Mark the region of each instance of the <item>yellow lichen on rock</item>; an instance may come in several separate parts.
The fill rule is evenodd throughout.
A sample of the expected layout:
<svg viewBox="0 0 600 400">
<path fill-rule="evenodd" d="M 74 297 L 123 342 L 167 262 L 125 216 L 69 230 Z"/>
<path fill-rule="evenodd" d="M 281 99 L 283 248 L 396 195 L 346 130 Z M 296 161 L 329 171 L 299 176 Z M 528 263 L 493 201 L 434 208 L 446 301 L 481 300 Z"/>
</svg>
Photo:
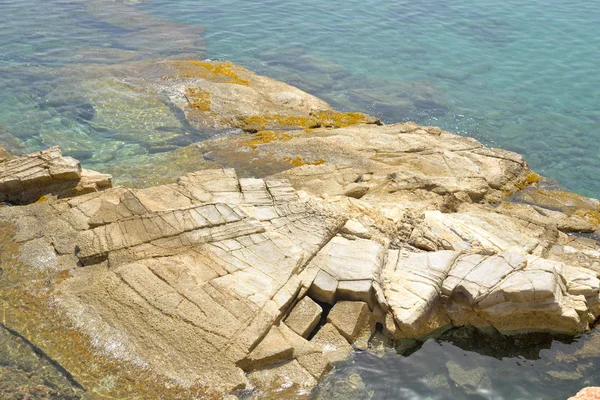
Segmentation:
<svg viewBox="0 0 600 400">
<path fill-rule="evenodd" d="M 177 77 L 182 78 L 201 78 L 213 82 L 234 84 L 248 86 L 250 85 L 249 81 L 239 77 L 238 73 L 234 71 L 235 69 L 242 70 L 242 66 L 241 68 L 230 62 L 207 61 L 189 60 L 175 60 L 173 61 L 168 61 L 168 65 L 174 67 L 178 72 Z"/>
<path fill-rule="evenodd" d="M 325 163 L 325 160 L 321 159 L 314 161 L 308 161 L 304 160 L 299 156 L 295 156 L 297 157 L 284 157 L 284 161 L 296 167 L 299 167 L 305 165 L 319 165 Z"/>
<path fill-rule="evenodd" d="M 188 102 L 188 106 L 197 110 L 207 112 L 211 110 L 210 92 L 196 88 L 187 88 L 186 93 L 186 98 Z"/>
<path fill-rule="evenodd" d="M 266 130 L 262 131 L 259 131 L 252 135 L 252 139 L 247 142 L 246 145 L 254 149 L 256 149 L 258 145 L 263 144 L 270 143 L 274 141 L 281 140 L 285 141 L 290 140 L 294 137 L 293 136 L 283 131 L 279 132 L 271 130 Z"/>
<path fill-rule="evenodd" d="M 42 203 L 52 200 L 56 200 L 57 198 L 57 196 L 53 195 L 42 195 L 38 200 L 33 203 L 37 204 Z"/>
<path fill-rule="evenodd" d="M 519 190 L 536 183 L 541 182 L 543 178 L 538 174 L 534 172 L 530 172 L 532 173 L 527 174 L 524 180 L 524 181 L 517 185 L 517 187 Z"/>
<path fill-rule="evenodd" d="M 588 222 L 596 229 L 600 228 L 600 213 L 599 211 L 591 210 L 586 210 L 580 209 L 576 211 L 575 211 L 573 215 L 579 216 Z"/>
<path fill-rule="evenodd" d="M 331 110 L 332 111 L 324 111 L 310 114 L 306 116 L 298 115 L 283 115 L 275 114 L 259 115 L 246 118 L 242 120 L 242 129 L 249 131 L 257 131 L 282 127 L 290 127 L 306 129 L 323 128 L 342 128 L 357 124 L 378 123 L 378 120 L 361 113 L 355 112 L 339 112 Z"/>
<path fill-rule="evenodd" d="M 597 211 L 599 208 L 598 201 L 570 192 L 559 190 L 547 190 L 539 189 L 534 192 L 533 195 L 535 199 L 535 203 L 551 208 L 555 208 L 560 210 L 569 214 L 579 209 L 586 210 Z"/>
</svg>

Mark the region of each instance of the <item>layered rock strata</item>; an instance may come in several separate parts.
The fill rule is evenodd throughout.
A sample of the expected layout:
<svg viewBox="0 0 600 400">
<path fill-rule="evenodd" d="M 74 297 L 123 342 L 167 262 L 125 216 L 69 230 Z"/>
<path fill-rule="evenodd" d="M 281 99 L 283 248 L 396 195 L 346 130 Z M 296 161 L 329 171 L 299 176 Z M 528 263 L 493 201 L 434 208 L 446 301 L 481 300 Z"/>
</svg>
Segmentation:
<svg viewBox="0 0 600 400">
<path fill-rule="evenodd" d="M 50 195 L 60 197 L 70 197 L 86 193 L 102 190 L 112 185 L 110 176 L 81 168 L 80 162 L 70 157 L 63 157 L 59 148 L 54 147 L 19 158 L 8 155 L 0 158 L 0 202 L 15 204 L 26 204 L 38 200 L 41 196 Z"/>
<path fill-rule="evenodd" d="M 202 155 L 207 148 L 219 155 L 213 162 L 225 166 L 241 152 L 248 156 L 247 166 L 288 158 L 288 166 L 260 179 L 239 177 L 234 168 L 207 169 L 181 176 L 175 183 L 139 189 L 110 186 L 110 177 L 82 170 L 77 160 L 62 156 L 56 148 L 18 158 L 3 158 L 0 168 L 2 200 L 20 206 L 0 207 L 3 267 L 19 283 L 6 294 L 4 324 L 25 337 L 58 363 L 85 389 L 108 396 L 127 395 L 130 367 L 120 369 L 84 359 L 50 343 L 69 341 L 76 331 L 96 356 L 157 374 L 156 382 L 168 382 L 169 387 L 201 388 L 203 396 L 254 387 L 258 396 L 283 386 L 304 392 L 354 349 L 365 349 L 372 334 L 378 329 L 394 339 L 422 339 L 450 326 L 472 325 L 511 333 L 526 330 L 544 330 L 575 334 L 587 330 L 599 314 L 600 252 L 594 235 L 600 223 L 598 201 L 548 188 L 518 154 L 486 147 L 472 139 L 412 123 L 379 126 L 369 117 L 337 113 L 308 95 L 289 89 L 288 101 L 259 84 L 261 80 L 232 65 L 193 63 L 194 72 L 207 75 L 198 84 L 218 87 L 217 91 L 254 99 L 255 116 L 280 110 L 286 117 L 265 120 L 223 110 L 216 113 L 219 123 L 257 133 L 229 136 L 192 146 L 190 154 Z M 66 328 L 49 337 L 13 319 L 12 315 L 28 316 L 44 308 L 64 318 Z M 211 72 L 216 65 L 236 73 L 223 78 Z M 23 306 L 20 299 L 38 296 L 38 307 Z M 246 91 L 244 81 L 253 79 L 254 94 Z"/>
<path fill-rule="evenodd" d="M 360 199 L 338 193 L 325 199 L 296 191 L 287 180 L 238 178 L 232 169 L 201 171 L 184 176 L 174 184 L 135 190 L 120 187 L 21 207 L 6 207 L 0 210 L 1 219 L 16 226 L 15 240 L 20 246 L 19 261 L 35 269 L 69 271 L 69 277 L 58 285 L 57 298 L 66 315 L 92 337 L 98 350 L 114 352 L 116 339 L 119 358 L 141 361 L 170 378 L 188 385 L 199 383 L 213 391 L 226 392 L 253 385 L 263 388 L 275 387 L 291 377 L 299 387 L 312 387 L 334 362 L 345 358 L 355 348 L 365 349 L 378 321 L 392 338 L 420 338 L 449 325 L 490 326 L 504 332 L 523 330 L 549 330 L 574 333 L 585 331 L 598 315 L 599 280 L 594 269 L 569 264 L 554 247 L 569 238 L 556 228 L 524 221 L 484 204 L 474 204 L 470 198 L 452 214 L 433 209 L 440 194 L 433 192 L 421 205 L 424 210 L 406 210 L 401 218 L 389 218 L 388 202 L 378 203 L 373 193 Z M 47 169 L 67 165 L 77 171 L 76 165 L 52 148 Z M 368 192 L 376 192 L 397 178 L 372 176 Z M 569 241 L 570 254 L 581 252 L 593 257 L 597 255 Z M 507 181 L 514 186 L 527 167 L 523 164 Z M 41 157 L 36 154 L 8 162 L 18 166 Z M 333 305 L 324 318 L 323 309 L 316 301 Z M 50 180 L 47 189 L 56 187 Z"/>
</svg>

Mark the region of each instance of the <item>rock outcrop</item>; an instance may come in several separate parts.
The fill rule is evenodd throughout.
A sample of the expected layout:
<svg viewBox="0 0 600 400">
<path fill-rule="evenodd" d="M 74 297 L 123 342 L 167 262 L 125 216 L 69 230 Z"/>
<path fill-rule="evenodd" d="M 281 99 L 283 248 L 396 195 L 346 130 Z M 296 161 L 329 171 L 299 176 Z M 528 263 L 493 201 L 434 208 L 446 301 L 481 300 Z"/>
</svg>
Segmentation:
<svg viewBox="0 0 600 400">
<path fill-rule="evenodd" d="M 227 63 L 166 61 L 151 66 L 164 74 L 163 87 L 196 127 L 241 128 L 247 132 L 192 145 L 187 154 L 203 159 L 210 150 L 213 164 L 223 167 L 185 174 L 174 183 L 143 188 L 110 187 L 110 177 L 82 169 L 76 160 L 63 156 L 54 148 L 20 158 L 3 157 L 0 167 L 0 200 L 21 206 L 0 207 L 0 254 L 4 273 L 14 284 L 2 290 L 7 327 L 28 339 L 87 390 L 107 396 L 128 396 L 135 389 L 151 396 L 185 396 L 225 393 L 253 387 L 259 394 L 274 388 L 308 389 L 354 349 L 366 349 L 369 338 L 378 328 L 393 339 L 420 339 L 452 326 L 492 327 L 504 333 L 539 329 L 574 334 L 587 330 L 600 313 L 600 249 L 593 233 L 598 231 L 599 202 L 549 188 L 516 153 L 485 147 L 475 140 L 411 123 L 382 126 L 366 115 L 337 113 L 317 98 Z M 477 391 L 489 386 L 484 377 L 448 364 L 452 379 Z M 48 312 L 61 318 L 60 327 L 32 329 L 29 321 L 43 321 Z M 251 172 L 264 165 L 260 178 L 239 177 L 232 164 Z M 83 358 L 72 348 L 87 349 Z M 144 371 L 141 381 L 134 371 Z"/>
<path fill-rule="evenodd" d="M 469 325 L 481 327 L 491 326 L 503 332 L 532 329 L 571 332 L 583 331 L 597 318 L 598 310 L 599 281 L 595 272 L 511 250 L 493 255 L 467 254 L 445 250 L 436 252 L 399 254 L 392 257 L 392 262 L 387 264 L 383 278 L 385 294 L 403 336 L 420 337 L 425 333 L 447 325 L 451 321 L 456 326 Z"/>
<path fill-rule="evenodd" d="M 181 60 L 174 60 L 145 67 L 163 70 L 161 75 L 163 88 L 169 95 L 172 102 L 183 110 L 188 121 L 197 129 L 213 129 L 240 128 L 245 131 L 255 132 L 272 129 L 291 128 L 341 127 L 362 123 L 380 123 L 377 119 L 361 113 L 342 113 L 335 111 L 325 102 L 294 87 L 254 73 L 244 68 L 228 62 Z"/>
<path fill-rule="evenodd" d="M 15 224 L 20 262 L 36 270 L 68 271 L 68 277 L 55 287 L 58 304 L 73 324 L 91 336 L 97 349 L 133 362 L 139 362 L 184 385 L 199 384 L 213 391 L 228 392 L 254 384 L 263 389 L 275 386 L 286 376 L 300 387 L 312 387 L 334 362 L 345 358 L 354 348 L 365 349 L 378 321 L 392 338 L 420 338 L 448 325 L 492 326 L 503 332 L 535 329 L 577 333 L 586 330 L 598 314 L 600 283 L 595 270 L 563 262 L 559 251 L 548 259 L 549 250 L 566 237 L 557 227 L 522 221 L 487 204 L 474 204 L 470 197 L 454 198 L 456 212 L 447 214 L 434 209 L 448 192 L 425 194 L 419 208 L 407 208 L 416 201 L 401 203 L 403 217 L 389 213 L 389 199 L 380 204 L 374 194 L 395 178 L 372 173 L 368 195 L 357 199 L 340 190 L 325 199 L 296 191 L 287 180 L 238 178 L 232 169 L 198 171 L 183 177 L 173 184 L 143 189 L 113 188 L 62 199 L 54 199 L 24 207 L 6 207 L 0 210 L 2 221 Z M 64 161 L 56 149 L 52 149 L 53 158 L 36 154 L 6 162 L 19 165 L 48 158 L 48 176 L 64 176 L 54 171 L 70 169 L 69 181 L 77 187 L 78 163 Z M 523 162 L 505 183 L 511 185 L 527 171 Z M 37 190 L 52 191 L 56 182 L 43 179 Z M 323 308 L 314 301 L 333 305 L 321 327 Z M 571 254 L 587 251 L 570 242 Z M 486 193 L 497 191 L 489 185 Z M 397 196 L 393 191 L 381 196 Z"/>
<path fill-rule="evenodd" d="M 102 190 L 111 186 L 111 176 L 98 173 L 81 168 L 80 162 L 70 157 L 63 157 L 59 148 L 55 147 L 22 157 L 14 158 L 8 155 L 0 159 L 0 202 L 15 204 L 27 204 L 38 200 L 42 196 L 72 197 L 81 194 Z"/>
</svg>

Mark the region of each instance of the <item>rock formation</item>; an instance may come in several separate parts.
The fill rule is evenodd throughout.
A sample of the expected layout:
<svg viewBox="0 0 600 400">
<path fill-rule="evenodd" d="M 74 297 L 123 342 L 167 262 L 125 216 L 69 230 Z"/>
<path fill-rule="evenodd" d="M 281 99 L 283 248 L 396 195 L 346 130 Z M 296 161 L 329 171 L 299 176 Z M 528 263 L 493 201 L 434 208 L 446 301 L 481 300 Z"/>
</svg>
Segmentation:
<svg viewBox="0 0 600 400">
<path fill-rule="evenodd" d="M 70 197 L 91 192 L 95 192 L 111 186 L 111 176 L 80 168 L 80 162 L 70 157 L 63 157 L 60 150 L 56 147 L 45 150 L 22 157 L 0 156 L 0 202 L 6 202 L 14 204 L 26 204 L 34 201 L 45 195 L 51 195 L 61 197 Z"/>
<path fill-rule="evenodd" d="M 366 115 L 335 113 L 326 103 L 292 88 L 277 85 L 229 63 L 169 64 L 168 69 L 201 77 L 191 86 L 178 87 L 166 78 L 164 85 L 179 95 L 189 122 L 241 128 L 247 132 L 192 145 L 191 152 L 200 155 L 209 148 L 221 157 L 212 162 L 227 167 L 241 153 L 248 155 L 248 166 L 286 160 L 287 168 L 274 168 L 267 177 L 242 178 L 231 168 L 208 169 L 186 174 L 173 183 L 138 189 L 110 186 L 110 177 L 81 169 L 79 163 L 54 148 L 23 157 L 4 160 L 0 165 L 0 199 L 14 205 L 0 208 L 3 266 L 18 284 L 4 299 L 9 318 L 3 323 L 24 336 L 68 371 L 85 389 L 106 395 L 127 395 L 132 370 L 150 371 L 172 387 L 197 388 L 204 394 L 227 393 L 254 386 L 259 392 L 291 384 L 295 391 L 310 388 L 339 361 L 356 349 L 364 349 L 377 328 L 393 339 L 424 338 L 450 326 L 492 327 L 507 334 L 524 330 L 546 330 L 574 334 L 586 331 L 600 313 L 600 251 L 592 233 L 599 229 L 599 202 L 548 188 L 518 154 L 485 147 L 475 140 L 411 123 L 382 126 Z M 35 321 L 46 309 L 61 316 L 66 326 L 47 337 L 44 329 L 33 332 L 22 320 L 29 315 Z M 94 355 L 88 360 L 51 343 L 70 339 L 76 333 Z M 37 307 L 19 307 L 19 295 L 36 296 Z M 234 109 L 222 99 L 239 96 L 247 108 Z M 95 360 L 112 359 L 133 367 L 120 369 Z M 480 378 L 465 383 L 476 389 L 485 383 Z M 470 372 L 452 369 L 455 381 Z M 148 386 L 146 396 L 161 396 Z M 568 235 L 576 231 L 589 237 Z"/>
</svg>

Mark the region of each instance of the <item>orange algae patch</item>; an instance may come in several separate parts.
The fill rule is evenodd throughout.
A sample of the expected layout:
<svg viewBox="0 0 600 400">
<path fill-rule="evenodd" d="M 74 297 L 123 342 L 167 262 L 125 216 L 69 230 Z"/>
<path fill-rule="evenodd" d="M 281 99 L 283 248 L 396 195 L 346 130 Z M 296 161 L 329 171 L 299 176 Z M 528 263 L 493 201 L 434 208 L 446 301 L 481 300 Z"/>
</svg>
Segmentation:
<svg viewBox="0 0 600 400">
<path fill-rule="evenodd" d="M 206 61 L 190 60 L 178 60 L 168 62 L 168 64 L 174 67 L 178 72 L 178 77 L 189 78 L 201 78 L 212 82 L 221 83 L 226 83 L 250 86 L 250 84 L 247 80 L 240 78 L 234 70 L 236 68 L 240 68 L 229 62 Z"/>
<path fill-rule="evenodd" d="M 246 118 L 242 120 L 243 129 L 249 131 L 258 131 L 276 127 L 284 126 L 311 129 L 324 127 L 329 128 L 341 128 L 362 123 L 372 123 L 373 119 L 364 114 L 356 112 L 348 112 L 344 113 L 335 111 L 323 111 L 306 116 L 292 115 L 284 115 L 274 114 L 260 115 Z"/>
<path fill-rule="evenodd" d="M 320 165 L 325 163 L 325 160 L 321 159 L 314 161 L 307 161 L 303 160 L 300 156 L 297 156 L 293 158 L 291 157 L 284 157 L 284 161 L 296 167 L 299 167 L 305 165 Z"/>
<path fill-rule="evenodd" d="M 196 88 L 186 88 L 186 98 L 188 101 L 188 106 L 197 110 L 207 112 L 211 110 L 210 92 Z"/>
<path fill-rule="evenodd" d="M 271 142 L 280 140 L 285 141 L 292 140 L 293 136 L 287 133 L 283 132 L 279 132 L 271 130 L 266 130 L 262 131 L 259 131 L 253 135 L 251 140 L 245 144 L 253 149 L 256 149 L 258 145 L 263 144 L 271 143 Z"/>
</svg>

